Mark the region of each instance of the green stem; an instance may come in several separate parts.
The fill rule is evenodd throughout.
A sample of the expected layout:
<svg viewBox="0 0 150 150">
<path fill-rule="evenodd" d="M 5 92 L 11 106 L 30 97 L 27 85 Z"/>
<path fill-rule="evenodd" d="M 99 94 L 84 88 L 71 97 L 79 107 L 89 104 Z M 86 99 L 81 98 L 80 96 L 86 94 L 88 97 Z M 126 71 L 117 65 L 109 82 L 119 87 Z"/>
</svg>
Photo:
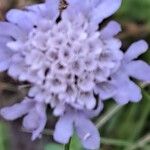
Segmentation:
<svg viewBox="0 0 150 150">
<path fill-rule="evenodd" d="M 144 102 L 142 106 L 140 107 L 144 108 L 143 112 L 142 113 L 140 117 L 139 115 L 139 123 L 136 125 L 133 133 L 129 139 L 129 141 L 133 141 L 137 138 L 138 138 L 143 129 L 147 118 L 149 114 L 150 110 L 149 107 L 150 109 L 150 104 L 149 99 L 150 101 L 150 96 L 147 92 L 143 90 L 143 100 Z M 125 150 L 129 150 L 130 146 L 127 146 L 125 149 Z"/>
<path fill-rule="evenodd" d="M 70 144 L 71 140 L 66 144 L 64 146 L 64 150 L 70 150 Z"/>
<path fill-rule="evenodd" d="M 110 120 L 113 115 L 119 111 L 122 107 L 123 106 L 117 105 L 113 106 L 108 112 L 105 112 L 107 113 L 103 115 L 96 123 L 97 128 L 101 128 L 106 122 Z"/>
<path fill-rule="evenodd" d="M 130 150 L 136 150 L 136 149 L 144 147 L 146 144 L 150 142 L 150 134 L 146 136 L 140 140 L 138 141 L 140 142 L 135 143 L 137 144 L 132 145 L 127 149 Z"/>
<path fill-rule="evenodd" d="M 120 146 L 128 146 L 132 144 L 132 143 L 127 142 L 123 140 L 113 139 L 107 138 L 103 138 L 103 136 L 101 139 L 101 143 L 107 145 Z"/>
<path fill-rule="evenodd" d="M 135 126 L 135 130 L 133 131 L 136 131 L 132 134 L 131 139 L 135 139 L 137 136 L 138 138 L 143 129 L 146 121 L 147 121 L 148 116 L 150 112 L 150 102 L 148 101 L 147 101 L 144 106 L 143 108 L 145 109 L 143 111 L 141 117 L 139 117 L 139 121 L 137 125 Z"/>
</svg>

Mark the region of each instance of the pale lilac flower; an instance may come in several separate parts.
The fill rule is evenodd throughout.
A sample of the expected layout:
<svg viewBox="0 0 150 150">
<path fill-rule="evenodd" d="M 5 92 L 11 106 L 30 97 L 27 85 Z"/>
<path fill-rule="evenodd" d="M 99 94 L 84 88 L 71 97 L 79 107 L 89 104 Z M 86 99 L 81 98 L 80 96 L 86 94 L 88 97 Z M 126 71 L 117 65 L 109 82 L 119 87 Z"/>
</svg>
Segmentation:
<svg viewBox="0 0 150 150">
<path fill-rule="evenodd" d="M 144 52 L 147 46 L 144 41 L 140 42 L 137 48 L 133 45 L 125 54 L 121 51 L 121 42 L 115 37 L 121 30 L 120 25 L 114 21 L 109 22 L 106 27 L 98 32 L 99 25 L 103 20 L 113 14 L 121 6 L 121 0 L 68 0 L 68 7 L 60 14 L 58 9 L 60 0 L 46 0 L 45 3 L 29 6 L 23 10 L 13 9 L 9 11 L 6 15 L 7 22 L 0 22 L 0 71 L 6 71 L 13 78 L 20 81 L 27 81 L 32 84 L 28 94 L 21 103 L 1 109 L 1 115 L 8 120 L 13 120 L 25 115 L 23 122 L 23 127 L 32 132 L 32 138 L 33 140 L 40 136 L 45 126 L 47 118 L 46 113 L 47 104 L 53 108 L 53 115 L 59 117 L 54 133 L 54 140 L 63 144 L 67 144 L 75 129 L 85 149 L 98 149 L 100 144 L 100 139 L 98 131 L 90 119 L 98 115 L 104 106 L 101 101 L 110 98 L 115 98 L 116 101 L 122 104 L 130 100 L 137 101 L 142 97 L 139 97 L 140 90 L 134 83 L 129 80 L 129 75 L 144 81 L 149 81 L 150 67 L 142 61 L 132 61 L 139 53 Z M 132 70 L 138 67 L 143 68 L 135 74 Z M 127 97 L 120 93 L 126 89 Z M 148 72 L 148 77 L 143 76 L 144 72 Z M 133 89 L 136 93 L 131 92 Z M 99 95 L 99 99 L 95 98 Z M 139 50 L 134 52 L 135 49 Z"/>
</svg>

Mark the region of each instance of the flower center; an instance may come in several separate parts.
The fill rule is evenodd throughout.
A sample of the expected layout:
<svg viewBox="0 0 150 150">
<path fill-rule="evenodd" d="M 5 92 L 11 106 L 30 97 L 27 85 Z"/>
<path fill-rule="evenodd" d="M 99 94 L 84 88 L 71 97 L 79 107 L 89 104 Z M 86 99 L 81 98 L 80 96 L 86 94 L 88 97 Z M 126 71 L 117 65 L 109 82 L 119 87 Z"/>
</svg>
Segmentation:
<svg viewBox="0 0 150 150">
<path fill-rule="evenodd" d="M 104 43 L 100 37 L 100 33 L 96 31 L 97 32 L 92 33 L 88 32 L 88 23 L 83 17 L 83 21 L 79 23 L 77 20 L 63 20 L 56 24 L 48 20 L 45 21 L 31 31 L 28 36 L 28 40 L 24 42 L 17 41 L 9 43 L 8 46 L 18 53 L 14 53 L 14 57 L 19 54 L 22 60 L 23 64 L 27 69 L 25 80 L 30 81 L 36 86 L 40 86 L 41 89 L 49 93 L 50 97 L 57 97 L 58 103 L 69 104 L 75 107 L 81 108 L 85 107 L 89 109 L 93 109 L 96 103 L 91 101 L 96 101 L 93 95 L 95 86 L 98 83 L 106 80 L 110 73 L 110 68 L 106 66 L 107 62 L 112 61 L 110 58 L 111 55 L 106 55 L 107 53 L 112 54 L 105 47 Z M 85 94 L 90 96 L 85 96 L 81 99 Z M 99 73 L 96 72 L 99 70 Z M 51 99 L 49 102 L 51 103 Z M 37 78 L 37 80 L 34 79 Z"/>
</svg>

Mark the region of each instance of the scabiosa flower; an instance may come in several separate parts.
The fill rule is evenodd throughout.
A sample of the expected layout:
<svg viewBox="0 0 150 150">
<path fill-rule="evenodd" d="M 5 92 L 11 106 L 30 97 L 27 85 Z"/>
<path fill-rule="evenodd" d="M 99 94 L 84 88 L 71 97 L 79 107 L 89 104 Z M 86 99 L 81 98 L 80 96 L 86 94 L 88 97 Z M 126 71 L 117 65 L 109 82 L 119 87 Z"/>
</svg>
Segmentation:
<svg viewBox="0 0 150 150">
<path fill-rule="evenodd" d="M 133 61 L 136 57 L 147 49 L 147 44 L 143 41 L 133 44 L 125 54 L 121 50 L 121 41 L 114 37 L 121 31 L 120 25 L 114 21 L 109 22 L 107 26 L 98 32 L 99 25 L 103 20 L 113 14 L 121 6 L 121 0 L 87 0 L 83 1 L 77 0 L 68 0 L 68 7 L 60 15 L 59 8 L 60 0 L 46 0 L 45 3 L 28 6 L 24 10 L 12 9 L 6 15 L 7 22 L 0 22 L 0 71 L 6 71 L 13 78 L 20 81 L 27 81 L 32 84 L 28 94 L 21 103 L 1 109 L 1 115 L 8 120 L 13 120 L 18 118 L 24 116 L 23 123 L 24 128 L 32 132 L 32 141 L 40 137 L 46 123 L 46 108 L 49 104 L 53 110 L 53 115 L 59 117 L 54 132 L 54 137 L 55 141 L 65 144 L 67 144 L 75 129 L 85 149 L 98 149 L 100 142 L 99 132 L 90 120 L 99 114 L 103 107 L 102 101 L 112 97 L 120 104 L 126 103 L 130 100 L 137 101 L 141 98 L 140 89 L 128 78 L 131 76 L 144 81 L 149 81 L 150 77 L 150 67 L 142 61 Z M 147 72 L 147 78 L 143 75 Z M 138 71 L 133 71 L 138 69 Z"/>
</svg>

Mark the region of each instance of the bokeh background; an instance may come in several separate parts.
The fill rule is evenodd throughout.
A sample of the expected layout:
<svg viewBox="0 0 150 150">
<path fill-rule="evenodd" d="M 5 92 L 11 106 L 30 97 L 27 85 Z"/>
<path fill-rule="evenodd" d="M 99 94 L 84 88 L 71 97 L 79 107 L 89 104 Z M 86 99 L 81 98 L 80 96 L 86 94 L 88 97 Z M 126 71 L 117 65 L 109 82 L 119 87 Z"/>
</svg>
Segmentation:
<svg viewBox="0 0 150 150">
<path fill-rule="evenodd" d="M 150 150 L 150 87 L 148 83 L 137 83 L 141 86 L 143 94 L 143 100 L 136 104 L 130 103 L 125 106 L 118 106 L 112 101 L 105 101 L 105 108 L 101 115 L 93 120 L 96 124 L 100 131 L 101 137 L 101 150 Z M 79 141 L 75 134 L 70 143 L 70 144 L 66 146 L 59 145 L 55 143 L 52 138 L 52 134 L 54 126 L 56 119 L 51 116 L 51 112 L 48 115 L 48 122 L 42 138 L 31 143 L 30 137 L 30 133 L 25 132 L 21 125 L 21 119 L 13 122 L 8 122 L 0 118 L 0 150 L 82 150 L 82 148 Z M 114 19 L 121 23 L 123 30 L 119 37 L 123 42 L 122 48 L 126 49 L 131 43 L 140 39 L 144 39 L 150 44 L 150 0 L 123 0 L 122 6 L 116 14 L 110 18 L 106 19 L 104 23 L 105 25 L 109 20 Z M 24 83 L 20 83 L 11 79 L 4 73 L 0 73 L 0 108 L 5 106 L 10 105 L 20 101 L 24 96 L 28 90 L 28 85 Z M 26 5 L 42 2 L 42 0 L 0 0 L 0 20 L 5 20 L 5 14 L 9 9 L 14 8 L 22 8 Z M 150 49 L 146 54 L 145 54 L 140 57 L 150 64 Z"/>
</svg>

